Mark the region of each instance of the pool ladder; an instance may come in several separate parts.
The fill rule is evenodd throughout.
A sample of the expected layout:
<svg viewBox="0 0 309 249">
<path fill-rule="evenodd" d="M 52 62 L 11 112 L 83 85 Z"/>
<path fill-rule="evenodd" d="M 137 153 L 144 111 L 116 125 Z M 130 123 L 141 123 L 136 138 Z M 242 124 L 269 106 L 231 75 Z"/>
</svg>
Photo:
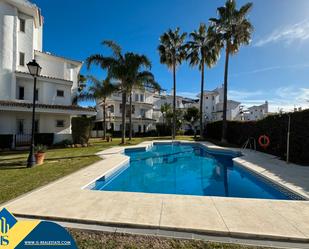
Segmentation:
<svg viewBox="0 0 309 249">
<path fill-rule="evenodd" d="M 247 138 L 249 139 L 243 144 L 242 149 L 247 149 L 248 147 L 248 145 L 250 150 L 255 150 L 256 152 L 256 139 L 253 137 L 249 137 L 251 138 Z"/>
</svg>

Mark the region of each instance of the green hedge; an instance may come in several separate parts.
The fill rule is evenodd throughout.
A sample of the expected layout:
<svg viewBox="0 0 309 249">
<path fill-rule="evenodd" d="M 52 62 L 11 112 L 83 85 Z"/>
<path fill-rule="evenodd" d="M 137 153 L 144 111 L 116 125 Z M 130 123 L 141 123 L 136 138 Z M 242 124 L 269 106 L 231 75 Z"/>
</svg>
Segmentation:
<svg viewBox="0 0 309 249">
<path fill-rule="evenodd" d="M 13 134 L 1 134 L 0 137 L 0 147 L 1 149 L 5 149 L 9 148 L 9 150 L 12 146 L 13 140 Z"/>
<path fill-rule="evenodd" d="M 249 137 L 254 137 L 258 141 L 259 136 L 264 134 L 270 137 L 270 146 L 265 150 L 259 146 L 257 141 L 257 150 L 265 152 L 277 156 L 283 159 L 286 159 L 287 140 L 288 114 L 284 114 L 282 115 L 273 115 L 259 121 L 244 122 L 228 121 L 227 136 L 228 143 L 234 144 L 240 147 L 244 144 Z M 290 161 L 298 164 L 309 165 L 309 110 L 304 110 L 306 111 L 292 113 L 291 116 L 290 150 Z M 208 122 L 205 134 L 207 138 L 219 140 L 221 139 L 222 127 L 222 121 L 209 123 Z"/>
<path fill-rule="evenodd" d="M 73 118 L 72 119 L 72 133 L 73 143 L 76 144 L 87 144 L 89 140 L 91 129 L 92 131 L 93 124 L 93 120 L 92 118 L 82 117 L 75 117 Z"/>
<path fill-rule="evenodd" d="M 54 134 L 52 133 L 37 133 L 35 134 L 34 135 L 34 139 L 35 145 L 40 145 L 38 144 L 49 146 L 53 145 L 54 138 Z"/>
</svg>

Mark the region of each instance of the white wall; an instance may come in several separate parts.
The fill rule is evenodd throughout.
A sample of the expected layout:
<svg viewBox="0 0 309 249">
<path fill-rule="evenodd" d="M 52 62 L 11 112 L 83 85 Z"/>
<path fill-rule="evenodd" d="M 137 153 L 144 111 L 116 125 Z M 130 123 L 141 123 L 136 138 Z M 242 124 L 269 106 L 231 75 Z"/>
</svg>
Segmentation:
<svg viewBox="0 0 309 249">
<path fill-rule="evenodd" d="M 46 104 L 69 105 L 71 104 L 71 85 L 61 84 L 43 81 L 44 80 L 38 80 L 37 83 L 37 88 L 39 92 L 39 96 L 38 103 Z M 27 101 L 32 101 L 33 97 L 33 80 L 22 78 L 17 78 L 16 83 L 16 98 L 18 98 L 19 94 L 19 87 L 24 87 L 24 100 Z M 64 97 L 57 97 L 57 90 L 63 90 L 64 92 Z"/>
<path fill-rule="evenodd" d="M 16 57 L 14 51 L 16 51 L 16 35 L 17 17 L 16 19 L 17 13 L 16 9 L 12 6 L 1 0 L 0 1 L 0 99 L 6 100 L 11 99 L 11 90 L 12 72 L 14 68 L 16 61 Z"/>
<path fill-rule="evenodd" d="M 16 66 L 16 70 L 26 72 L 28 72 L 28 68 L 27 68 L 26 64 L 34 58 L 33 34 L 34 30 L 34 22 L 33 17 L 28 16 L 22 13 L 18 13 L 17 24 L 17 40 L 16 59 L 17 57 Z M 19 53 L 21 52 L 25 54 L 25 65 L 20 67 L 19 62 Z M 21 32 L 19 26 L 19 22 L 20 24 L 19 18 L 21 18 L 25 20 L 25 32 Z"/>
</svg>

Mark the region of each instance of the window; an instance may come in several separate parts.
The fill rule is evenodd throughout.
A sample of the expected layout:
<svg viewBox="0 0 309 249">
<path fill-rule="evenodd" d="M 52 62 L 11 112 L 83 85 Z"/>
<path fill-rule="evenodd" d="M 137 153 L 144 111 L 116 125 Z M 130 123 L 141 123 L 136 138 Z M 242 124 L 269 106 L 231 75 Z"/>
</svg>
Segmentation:
<svg viewBox="0 0 309 249">
<path fill-rule="evenodd" d="M 141 133 L 141 129 L 142 129 L 140 124 L 139 126 L 138 124 L 138 133 Z"/>
<path fill-rule="evenodd" d="M 19 25 L 20 23 L 19 29 L 21 32 L 25 32 L 25 19 L 21 19 L 20 17 L 19 21 Z"/>
<path fill-rule="evenodd" d="M 111 113 L 114 113 L 114 105 L 110 105 L 112 106 L 109 106 L 109 109 Z"/>
<path fill-rule="evenodd" d="M 24 100 L 24 87 L 19 87 L 19 95 L 18 99 L 20 100 Z"/>
<path fill-rule="evenodd" d="M 208 106 L 206 106 L 206 109 L 208 109 Z"/>
<path fill-rule="evenodd" d="M 64 127 L 64 120 L 56 120 L 56 127 Z"/>
<path fill-rule="evenodd" d="M 140 94 L 140 102 L 144 102 L 144 95 L 142 94 Z"/>
<path fill-rule="evenodd" d="M 36 89 L 35 94 L 35 101 L 38 101 L 39 99 L 39 91 L 40 90 Z"/>
<path fill-rule="evenodd" d="M 208 99 L 208 96 L 205 98 Z"/>
<path fill-rule="evenodd" d="M 19 65 L 21 66 L 25 66 L 25 54 L 21 52 L 19 54 Z"/>
<path fill-rule="evenodd" d="M 136 113 L 135 112 L 135 107 L 136 106 L 132 105 L 132 114 Z"/>
<path fill-rule="evenodd" d="M 23 134 L 24 132 L 24 120 L 20 119 L 21 120 L 17 120 L 17 133 L 19 134 Z"/>
<path fill-rule="evenodd" d="M 64 91 L 62 90 L 57 90 L 57 97 L 64 97 Z"/>
<path fill-rule="evenodd" d="M 143 125 L 143 131 L 145 134 L 146 130 L 146 125 Z"/>
<path fill-rule="evenodd" d="M 135 94 L 135 100 L 137 103 L 139 99 L 139 95 L 137 94 Z"/>
<path fill-rule="evenodd" d="M 212 100 L 214 100 L 214 96 L 212 96 Z"/>
<path fill-rule="evenodd" d="M 146 113 L 145 109 L 140 109 L 140 114 L 142 118 L 145 118 L 145 113 Z"/>
</svg>

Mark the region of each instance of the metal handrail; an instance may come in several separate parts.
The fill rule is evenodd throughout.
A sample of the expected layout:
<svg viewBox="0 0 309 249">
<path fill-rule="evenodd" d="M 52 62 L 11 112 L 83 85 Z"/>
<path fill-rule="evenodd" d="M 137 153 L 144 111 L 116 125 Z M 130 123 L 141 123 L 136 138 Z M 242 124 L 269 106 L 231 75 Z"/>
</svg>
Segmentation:
<svg viewBox="0 0 309 249">
<path fill-rule="evenodd" d="M 251 138 L 248 138 L 244 144 L 243 143 L 242 149 L 247 149 L 248 145 L 250 146 L 250 150 L 254 149 L 256 152 L 256 139 L 253 137 L 249 137 Z M 252 143 L 253 141 L 253 144 Z M 253 146 L 253 149 L 252 147 Z"/>
</svg>

